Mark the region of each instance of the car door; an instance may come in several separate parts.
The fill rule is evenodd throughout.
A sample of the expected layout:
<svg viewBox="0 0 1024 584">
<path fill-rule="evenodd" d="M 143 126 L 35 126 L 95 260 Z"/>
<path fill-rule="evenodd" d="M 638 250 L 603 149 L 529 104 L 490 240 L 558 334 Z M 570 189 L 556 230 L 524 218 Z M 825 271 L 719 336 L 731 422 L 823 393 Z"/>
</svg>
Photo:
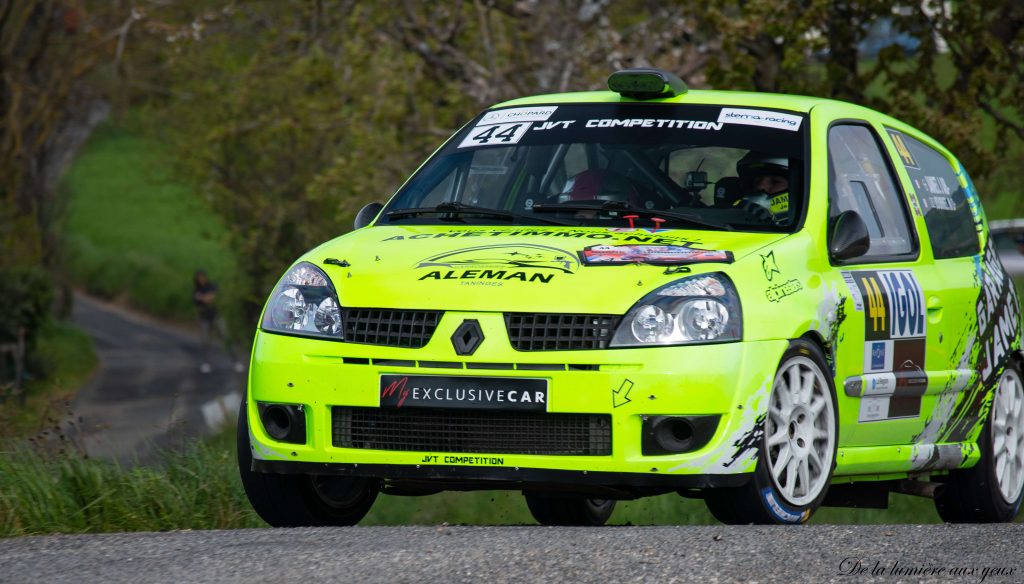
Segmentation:
<svg viewBox="0 0 1024 584">
<path fill-rule="evenodd" d="M 830 259 L 853 303 L 836 348 L 838 390 L 844 394 L 843 445 L 866 446 L 905 444 L 923 427 L 922 403 L 929 381 L 928 365 L 944 361 L 931 347 L 938 334 L 931 325 L 927 305 L 940 286 L 931 261 L 922 258 L 920 241 L 907 202 L 878 132 L 867 122 L 851 121 L 831 124 L 828 131 L 829 197 L 830 222 L 844 212 L 856 212 L 865 223 L 871 240 L 868 253 L 848 260 Z"/>
</svg>

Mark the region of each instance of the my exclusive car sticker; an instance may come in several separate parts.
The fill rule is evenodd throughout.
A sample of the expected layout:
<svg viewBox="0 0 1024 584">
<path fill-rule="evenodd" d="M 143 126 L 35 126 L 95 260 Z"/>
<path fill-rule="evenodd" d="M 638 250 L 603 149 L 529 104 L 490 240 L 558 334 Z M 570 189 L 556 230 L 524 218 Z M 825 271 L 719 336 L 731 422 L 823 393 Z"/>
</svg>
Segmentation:
<svg viewBox="0 0 1024 584">
<path fill-rule="evenodd" d="M 380 374 L 379 407 L 396 409 L 409 408 L 426 408 L 519 411 L 547 411 L 548 380 L 540 378 L 477 377 L 427 375 Z"/>
<path fill-rule="evenodd" d="M 658 265 L 704 263 L 732 263 L 733 259 L 732 253 L 728 251 L 706 250 L 684 246 L 662 245 L 596 245 L 584 248 L 579 254 L 581 262 L 585 265 L 607 265 L 641 263 Z"/>
</svg>

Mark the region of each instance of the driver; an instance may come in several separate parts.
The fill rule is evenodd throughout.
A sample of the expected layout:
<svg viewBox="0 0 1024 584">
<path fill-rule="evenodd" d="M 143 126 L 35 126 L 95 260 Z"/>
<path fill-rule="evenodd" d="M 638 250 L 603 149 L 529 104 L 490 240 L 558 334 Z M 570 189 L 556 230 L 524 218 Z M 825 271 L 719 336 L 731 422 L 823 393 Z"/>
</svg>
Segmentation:
<svg viewBox="0 0 1024 584">
<path fill-rule="evenodd" d="M 571 201 L 587 201 L 591 200 L 604 201 L 618 201 L 631 206 L 636 206 L 639 198 L 637 190 L 631 181 L 622 175 L 612 171 L 601 169 L 590 169 L 581 172 L 568 179 L 557 199 L 560 204 Z"/>
<path fill-rule="evenodd" d="M 755 217 L 766 222 L 783 223 L 789 216 L 789 160 L 784 157 L 751 151 L 737 162 L 737 173 L 747 194 L 738 200 L 734 205 L 742 208 Z"/>
<path fill-rule="evenodd" d="M 581 172 L 568 179 L 557 199 L 560 204 L 572 201 L 619 201 L 631 207 L 637 206 L 639 197 L 636 188 L 629 179 L 615 172 L 602 169 L 590 169 Z M 575 219 L 596 219 L 598 211 L 581 210 L 574 214 Z"/>
</svg>

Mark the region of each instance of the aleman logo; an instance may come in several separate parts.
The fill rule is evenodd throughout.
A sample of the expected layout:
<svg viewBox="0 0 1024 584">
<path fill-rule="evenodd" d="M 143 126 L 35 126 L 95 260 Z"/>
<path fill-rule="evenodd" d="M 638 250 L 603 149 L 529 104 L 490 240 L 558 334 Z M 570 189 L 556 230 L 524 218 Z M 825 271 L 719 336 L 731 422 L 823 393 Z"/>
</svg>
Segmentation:
<svg viewBox="0 0 1024 584">
<path fill-rule="evenodd" d="M 576 255 L 561 249 L 549 246 L 529 244 L 499 244 L 462 249 L 444 253 L 427 258 L 417 263 L 415 268 L 453 268 L 446 270 L 433 270 L 417 279 L 422 280 L 461 280 L 465 279 L 506 280 L 547 283 L 551 281 L 556 274 L 574 274 L 579 267 L 579 262 Z"/>
</svg>

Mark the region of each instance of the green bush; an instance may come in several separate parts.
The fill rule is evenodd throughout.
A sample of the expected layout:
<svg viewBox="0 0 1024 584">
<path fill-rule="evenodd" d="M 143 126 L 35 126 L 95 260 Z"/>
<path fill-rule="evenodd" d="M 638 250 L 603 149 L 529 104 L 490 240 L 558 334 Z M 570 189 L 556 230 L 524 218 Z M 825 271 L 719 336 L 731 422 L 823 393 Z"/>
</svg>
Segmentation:
<svg viewBox="0 0 1024 584">
<path fill-rule="evenodd" d="M 19 331 L 23 331 L 25 343 L 24 366 L 30 368 L 38 362 L 32 359 L 39 330 L 48 319 L 54 293 L 54 288 L 48 273 L 40 267 L 12 267 L 0 269 L 0 296 L 4 309 L 0 311 L 0 344 L 17 343 L 19 338 Z M 15 374 L 16 368 L 11 366 L 12 361 L 9 353 L 0 354 L 0 384 L 12 380 Z"/>
<path fill-rule="evenodd" d="M 19 328 L 24 328 L 31 338 L 48 316 L 54 293 L 53 285 L 49 276 L 41 267 L 13 267 L 0 270 L 0 296 L 3 300 L 4 310 L 0 312 L 0 344 L 17 341 Z"/>
</svg>

